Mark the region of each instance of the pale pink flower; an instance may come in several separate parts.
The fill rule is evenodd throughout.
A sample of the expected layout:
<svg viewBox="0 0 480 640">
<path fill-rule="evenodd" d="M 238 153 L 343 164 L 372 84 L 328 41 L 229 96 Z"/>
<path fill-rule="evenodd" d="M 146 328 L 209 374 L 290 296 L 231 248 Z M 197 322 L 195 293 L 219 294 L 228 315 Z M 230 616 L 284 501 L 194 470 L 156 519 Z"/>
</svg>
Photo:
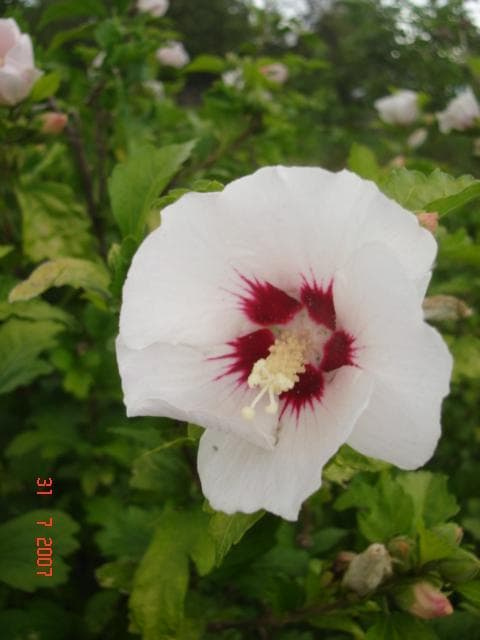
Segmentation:
<svg viewBox="0 0 480 640">
<path fill-rule="evenodd" d="M 452 130 L 457 130 L 462 131 L 471 128 L 480 117 L 480 107 L 471 88 L 469 87 L 460 93 L 448 103 L 445 110 L 436 114 L 438 121 L 441 133 L 448 133 Z"/>
<path fill-rule="evenodd" d="M 260 71 L 267 79 L 276 84 L 284 84 L 288 78 L 289 74 L 288 69 L 283 63 L 273 63 L 264 66 L 260 68 Z"/>
<path fill-rule="evenodd" d="M 35 82 L 40 77 L 41 72 L 35 68 L 32 44 L 29 34 L 21 33 L 15 20 L 11 18 L 0 19 L 0 104 L 12 106 L 25 99 L 30 92 Z"/>
<path fill-rule="evenodd" d="M 230 513 L 238 511 L 250 513 L 263 508 L 289 519 L 296 519 L 302 502 L 321 486 L 321 469 L 345 441 L 365 455 L 386 460 L 406 469 L 415 469 L 430 459 L 440 435 L 440 403 L 448 391 L 452 359 L 440 335 L 423 321 L 422 304 L 437 246 L 432 234 L 419 226 L 416 217 L 382 194 L 374 184 L 346 171 L 335 174 L 318 168 L 267 167 L 229 184 L 221 193 L 189 193 L 162 211 L 162 225 L 145 239 L 134 257 L 124 288 L 117 353 L 128 416 L 153 415 L 197 423 L 206 429 L 200 441 L 198 467 L 203 490 L 213 508 Z"/>
<path fill-rule="evenodd" d="M 169 0 L 137 0 L 136 8 L 139 12 L 148 13 L 154 17 L 163 17 L 168 10 L 169 6 Z"/>
<path fill-rule="evenodd" d="M 418 94 L 410 90 L 401 90 L 394 94 L 383 97 L 375 101 L 374 105 L 378 112 L 381 119 L 388 124 L 407 126 L 411 124 L 417 119 L 419 114 L 418 101 Z"/>
<path fill-rule="evenodd" d="M 453 613 L 453 608 L 448 598 L 438 589 L 430 583 L 426 581 L 422 581 L 415 584 L 412 589 L 412 595 L 413 599 L 408 611 L 419 618 L 426 619 L 431 619 L 446 616 Z"/>
<path fill-rule="evenodd" d="M 177 41 L 171 41 L 164 46 L 156 50 L 156 59 L 162 64 L 166 66 L 171 66 L 177 68 L 181 68 L 189 62 L 190 58 L 182 43 Z"/>
<path fill-rule="evenodd" d="M 62 132 L 66 125 L 68 121 L 68 117 L 65 113 L 59 112 L 49 111 L 51 112 L 46 112 L 41 115 L 42 125 L 41 129 L 42 133 L 52 135 L 56 135 Z"/>
</svg>

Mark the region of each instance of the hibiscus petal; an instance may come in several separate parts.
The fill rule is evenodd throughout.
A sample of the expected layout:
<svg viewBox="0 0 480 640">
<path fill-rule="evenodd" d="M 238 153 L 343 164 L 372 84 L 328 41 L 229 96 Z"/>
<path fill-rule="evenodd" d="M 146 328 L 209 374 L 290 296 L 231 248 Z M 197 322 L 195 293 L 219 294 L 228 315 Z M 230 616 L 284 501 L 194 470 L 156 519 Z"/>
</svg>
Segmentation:
<svg viewBox="0 0 480 640">
<path fill-rule="evenodd" d="M 452 364 L 452 359 L 444 343 L 436 331 L 424 323 L 416 291 L 404 273 L 401 265 L 379 245 L 369 245 L 360 250 L 334 280 L 334 293 L 337 317 L 348 332 L 355 337 L 355 361 L 372 379 L 375 385 L 370 404 L 360 418 L 348 442 L 362 453 L 391 462 L 403 468 L 415 468 L 423 464 L 431 457 L 440 434 L 440 415 L 442 398 L 448 393 Z"/>
<path fill-rule="evenodd" d="M 422 295 L 436 249 L 435 241 L 429 232 L 419 227 L 415 216 L 406 214 L 400 206 L 384 196 L 375 185 L 345 171 L 336 174 L 317 168 L 268 167 L 231 183 L 222 193 L 188 194 L 162 212 L 163 225 L 144 241 L 134 259 L 125 285 L 120 324 L 122 338 L 131 348 L 140 348 L 157 341 L 195 345 L 207 345 L 225 341 L 253 329 L 249 318 L 238 312 L 238 299 L 242 294 L 242 276 L 250 280 L 257 278 L 295 297 L 304 281 L 312 275 L 319 287 L 327 287 L 333 275 L 363 243 L 374 241 L 386 244 L 402 264 L 408 276 L 415 280 Z"/>
<path fill-rule="evenodd" d="M 273 450 L 266 450 L 258 447 L 232 433 L 225 433 L 208 429 L 201 438 L 198 457 L 198 467 L 203 491 L 214 509 L 230 513 L 238 511 L 251 513 L 263 508 L 290 520 L 296 520 L 303 501 L 321 486 L 321 468 L 346 440 L 356 421 L 369 401 L 371 385 L 367 377 L 357 368 L 346 367 L 337 373 L 329 385 L 321 404 L 315 406 L 315 411 L 308 410 L 302 413 L 302 420 L 297 423 L 294 416 L 285 414 L 281 421 L 277 444 Z"/>
<path fill-rule="evenodd" d="M 257 392 L 238 385 L 234 376 L 222 376 L 226 361 L 221 358 L 210 359 L 215 353 L 205 353 L 193 348 L 180 345 L 154 344 L 142 350 L 129 349 L 119 337 L 117 343 L 117 356 L 128 416 L 161 416 L 199 424 L 212 429 L 229 430 L 261 447 L 272 448 L 275 442 L 278 417 L 259 410 L 254 420 L 248 421 L 241 416 L 242 408 L 251 403 Z"/>
</svg>

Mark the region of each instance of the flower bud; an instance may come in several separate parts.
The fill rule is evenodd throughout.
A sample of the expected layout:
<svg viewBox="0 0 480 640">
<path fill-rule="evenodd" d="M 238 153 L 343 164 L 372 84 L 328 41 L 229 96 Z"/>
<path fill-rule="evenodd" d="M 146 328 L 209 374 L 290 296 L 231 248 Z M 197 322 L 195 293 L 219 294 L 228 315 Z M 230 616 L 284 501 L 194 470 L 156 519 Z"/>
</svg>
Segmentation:
<svg viewBox="0 0 480 640">
<path fill-rule="evenodd" d="M 356 553 L 348 551 L 340 551 L 337 555 L 334 562 L 333 568 L 336 573 L 343 573 L 348 567 L 352 561 L 357 555 Z"/>
<path fill-rule="evenodd" d="M 399 536 L 392 539 L 388 544 L 388 550 L 394 561 L 398 563 L 403 569 L 409 569 L 412 565 L 414 560 L 415 542 L 406 536 Z"/>
<path fill-rule="evenodd" d="M 156 54 L 155 54 L 158 61 L 165 66 L 170 66 L 176 68 L 181 68 L 189 62 L 190 58 L 182 43 L 177 41 L 171 41 L 164 46 L 157 49 Z"/>
<path fill-rule="evenodd" d="M 411 149 L 415 149 L 422 145 L 426 140 L 428 136 L 428 132 L 426 128 L 422 127 L 415 130 L 407 139 L 407 146 L 411 148 Z"/>
<path fill-rule="evenodd" d="M 426 297 L 422 304 L 425 320 L 429 321 L 434 320 L 456 320 L 469 317 L 473 314 L 472 309 L 466 305 L 463 301 L 453 296 L 441 295 Z"/>
<path fill-rule="evenodd" d="M 385 546 L 379 543 L 373 543 L 363 552 L 353 557 L 345 574 L 342 582 L 343 586 L 357 593 L 358 595 L 363 596 L 370 592 L 375 590 L 384 580 L 392 574 L 392 565 L 391 558 Z"/>
<path fill-rule="evenodd" d="M 453 614 L 453 608 L 447 597 L 438 589 L 428 581 L 421 581 L 416 583 L 405 586 L 395 592 L 395 600 L 400 608 L 422 619 L 431 619 L 448 615 Z"/>
<path fill-rule="evenodd" d="M 438 567 L 443 578 L 453 583 L 466 582 L 474 579 L 480 571 L 480 560 L 473 554 L 463 549 L 457 549 L 453 555 L 439 562 Z"/>
<path fill-rule="evenodd" d="M 68 118 L 66 114 L 59 112 L 55 112 L 46 112 L 41 115 L 42 126 L 41 127 L 41 132 L 48 135 L 56 135 L 62 132 L 68 122 Z"/>
<path fill-rule="evenodd" d="M 436 212 L 420 212 L 416 214 L 420 225 L 428 230 L 433 233 L 437 230 L 438 224 L 439 214 Z"/>
<path fill-rule="evenodd" d="M 13 106 L 25 99 L 30 92 L 35 82 L 40 77 L 41 72 L 35 68 L 32 44 L 29 34 L 21 33 L 15 20 L 11 18 L 6 19 L 0 19 L 0 105 L 6 105 Z"/>
<path fill-rule="evenodd" d="M 266 65 L 260 68 L 260 71 L 267 79 L 276 84 L 284 84 L 288 78 L 289 74 L 288 69 L 284 64 L 280 63 L 271 63 L 273 64 Z"/>
</svg>

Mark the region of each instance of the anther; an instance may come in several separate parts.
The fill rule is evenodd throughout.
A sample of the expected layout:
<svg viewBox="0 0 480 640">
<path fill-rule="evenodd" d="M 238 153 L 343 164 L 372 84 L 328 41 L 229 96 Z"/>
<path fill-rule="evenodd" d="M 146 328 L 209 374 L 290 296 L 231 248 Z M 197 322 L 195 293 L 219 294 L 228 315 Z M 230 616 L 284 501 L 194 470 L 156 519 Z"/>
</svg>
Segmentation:
<svg viewBox="0 0 480 640">
<path fill-rule="evenodd" d="M 268 391 L 269 402 L 265 407 L 265 411 L 270 414 L 275 414 L 278 410 L 278 395 L 293 388 L 298 380 L 298 374 L 305 372 L 305 355 L 307 347 L 307 340 L 284 331 L 269 349 L 270 355 L 266 358 L 259 359 L 254 365 L 247 381 L 250 388 L 259 387 L 260 391 L 249 406 L 242 408 L 242 416 L 249 421 L 255 417 L 255 406 Z"/>
</svg>

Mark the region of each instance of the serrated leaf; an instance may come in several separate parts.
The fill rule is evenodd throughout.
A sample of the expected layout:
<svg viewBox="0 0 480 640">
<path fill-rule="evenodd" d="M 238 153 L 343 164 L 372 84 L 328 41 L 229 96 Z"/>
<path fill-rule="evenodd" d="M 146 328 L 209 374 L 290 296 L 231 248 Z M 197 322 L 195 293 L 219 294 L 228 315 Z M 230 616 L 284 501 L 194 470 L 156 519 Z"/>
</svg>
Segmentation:
<svg viewBox="0 0 480 640">
<path fill-rule="evenodd" d="M 450 538 L 438 531 L 428 529 L 419 532 L 419 546 L 420 562 L 422 565 L 437 560 L 446 558 L 455 553 L 457 546 Z"/>
<path fill-rule="evenodd" d="M 477 181 L 473 177 L 467 175 L 455 178 L 437 169 L 427 176 L 419 171 L 412 171 L 402 168 L 393 171 L 380 182 L 379 186 L 384 193 L 409 210 L 416 211 L 427 209 L 433 211 L 431 207 L 435 202 L 463 191 Z"/>
<path fill-rule="evenodd" d="M 48 321 L 29 321 L 12 318 L 3 324 L 0 328 L 0 394 L 11 391 L 19 386 L 28 384 L 37 377 L 49 373 L 52 369 L 51 365 L 40 357 L 43 352 L 56 346 L 56 335 L 65 328 L 59 323 Z"/>
<path fill-rule="evenodd" d="M 459 512 L 459 507 L 453 495 L 449 493 L 447 485 L 448 478 L 444 475 L 423 471 L 404 473 L 398 477 L 398 482 L 413 500 L 417 528 L 423 525 L 427 527 L 431 527 L 436 524 L 444 522 Z"/>
<path fill-rule="evenodd" d="M 28 300 L 9 303 L 7 302 L 0 302 L 0 321 L 6 320 L 12 317 L 30 320 L 49 320 L 62 323 L 68 326 L 73 326 L 74 320 L 72 316 L 63 310 L 43 300 Z"/>
<path fill-rule="evenodd" d="M 184 603 L 189 581 L 189 557 L 194 562 L 200 575 L 206 574 L 213 568 L 215 561 L 215 550 L 213 542 L 208 534 L 208 515 L 200 511 L 185 511 L 181 512 L 165 511 L 161 518 L 150 545 L 141 562 L 135 575 L 130 602 L 130 607 L 133 621 L 142 633 L 144 640 L 159 640 L 163 638 L 173 637 L 184 622 Z"/>
<path fill-rule="evenodd" d="M 433 630 L 422 621 L 405 613 L 394 612 L 392 614 L 383 616 L 375 625 L 368 630 L 365 636 L 365 640 L 437 640 L 437 637 Z"/>
<path fill-rule="evenodd" d="M 145 146 L 138 149 L 123 163 L 116 166 L 109 180 L 109 191 L 113 214 L 124 237 L 131 236 L 138 241 L 142 238 L 149 212 L 155 200 L 190 155 L 195 144 L 195 140 L 183 144 L 171 145 L 159 149 L 149 146 Z"/>
<path fill-rule="evenodd" d="M 264 515 L 265 511 L 259 511 L 252 514 L 237 513 L 232 515 L 219 512 L 214 514 L 211 519 L 209 525 L 209 532 L 215 543 L 215 562 L 217 566 L 220 566 L 224 558 L 232 546 L 238 543 L 246 532 Z"/>
<path fill-rule="evenodd" d="M 109 275 L 103 264 L 81 259 L 73 258 L 59 258 L 44 263 L 35 269 L 31 274 L 28 279 L 15 286 L 10 293 L 9 302 L 15 302 L 21 300 L 28 300 L 40 295 L 49 288 L 53 287 L 70 286 L 99 294 L 105 297 L 109 297 Z"/>
<path fill-rule="evenodd" d="M 372 542 L 385 542 L 397 535 L 408 535 L 412 532 L 414 524 L 414 507 L 412 499 L 392 476 L 384 471 L 380 476 L 375 486 L 368 485 L 363 476 L 356 476 L 349 487 L 339 498 L 333 506 L 339 510 L 355 507 L 359 510 L 357 517 L 359 529 L 366 539 Z"/>
<path fill-rule="evenodd" d="M 90 223 L 85 211 L 78 201 L 70 186 L 54 182 L 25 183 L 16 192 L 22 215 L 22 238 L 24 254 L 34 262 L 38 262 L 42 260 L 69 256 L 86 258 L 94 255 L 95 241 L 89 231 Z"/>
<path fill-rule="evenodd" d="M 75 521 L 65 512 L 53 509 L 49 510 L 43 509 L 29 512 L 0 525 L 0 579 L 12 587 L 30 592 L 42 587 L 52 587 L 64 583 L 67 579 L 69 570 L 62 557 L 69 555 L 79 546 L 73 536 L 79 528 Z M 35 541 L 36 537 L 51 537 L 53 541 L 53 575 L 49 577 L 36 575 L 37 568 L 36 563 Z M 51 516 L 53 520 L 53 527 L 46 527 L 35 523 L 39 521 L 48 521 Z"/>
</svg>

